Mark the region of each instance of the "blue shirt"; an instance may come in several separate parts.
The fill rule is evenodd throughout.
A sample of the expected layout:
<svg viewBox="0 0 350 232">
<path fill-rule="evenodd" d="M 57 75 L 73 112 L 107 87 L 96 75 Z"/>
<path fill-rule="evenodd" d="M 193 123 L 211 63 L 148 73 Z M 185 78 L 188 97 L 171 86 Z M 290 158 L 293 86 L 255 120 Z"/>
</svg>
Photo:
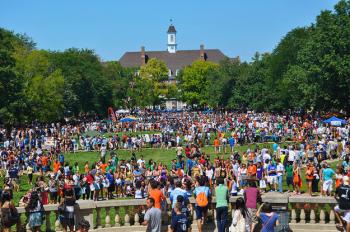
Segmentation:
<svg viewBox="0 0 350 232">
<path fill-rule="evenodd" d="M 235 141 L 233 137 L 230 137 L 228 140 L 229 143 L 231 147 L 233 147 L 235 143 Z"/>
<path fill-rule="evenodd" d="M 273 147 L 274 152 L 276 152 L 278 147 L 278 145 L 279 144 L 275 143 L 274 142 Z"/>
<path fill-rule="evenodd" d="M 326 181 L 331 180 L 333 176 L 334 174 L 335 176 L 335 172 L 330 168 L 327 168 L 323 170 L 323 180 Z"/>
<path fill-rule="evenodd" d="M 276 176 L 277 175 L 276 172 L 276 165 L 274 164 L 269 164 L 267 168 L 268 172 L 271 171 L 275 171 L 272 173 L 267 174 L 270 176 Z"/>
<path fill-rule="evenodd" d="M 187 163 L 186 167 L 187 165 L 187 170 L 191 170 L 193 166 L 193 162 L 192 159 L 187 159 Z"/>
<path fill-rule="evenodd" d="M 189 227 L 189 220 L 188 220 L 186 215 L 182 213 L 181 214 L 177 214 L 172 217 L 171 224 L 170 228 L 175 232 L 187 232 L 187 230 Z"/>
<path fill-rule="evenodd" d="M 174 208 L 174 207 L 177 202 L 177 196 L 181 195 L 183 196 L 185 201 L 188 199 L 187 194 L 187 192 L 186 191 L 182 189 L 177 187 L 178 188 L 176 188 L 172 191 L 171 191 L 170 195 L 170 199 L 172 202 L 172 208 Z"/>
<path fill-rule="evenodd" d="M 199 193 L 204 192 L 208 198 L 210 194 L 210 190 L 209 187 L 205 186 L 199 186 L 195 188 L 194 193 L 197 197 L 199 194 Z"/>
<path fill-rule="evenodd" d="M 277 220 L 278 220 L 278 215 L 275 213 L 273 213 L 271 217 L 267 216 L 265 213 L 260 213 L 260 218 L 262 221 L 263 226 L 261 232 L 274 232 L 274 228 Z"/>
</svg>

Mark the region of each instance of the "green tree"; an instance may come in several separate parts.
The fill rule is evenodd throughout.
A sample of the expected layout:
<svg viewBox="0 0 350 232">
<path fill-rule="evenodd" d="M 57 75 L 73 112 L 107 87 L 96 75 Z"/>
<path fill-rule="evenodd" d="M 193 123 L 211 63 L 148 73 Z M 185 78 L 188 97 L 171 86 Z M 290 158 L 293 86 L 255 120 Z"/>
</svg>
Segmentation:
<svg viewBox="0 0 350 232">
<path fill-rule="evenodd" d="M 111 61 L 112 62 L 107 62 L 103 64 L 103 73 L 104 77 L 110 81 L 111 81 L 112 86 L 113 100 L 113 106 L 116 107 L 128 107 L 127 103 L 128 101 L 128 88 L 129 88 L 136 70 L 131 68 L 125 68 L 121 66 L 119 62 Z"/>
<path fill-rule="evenodd" d="M 312 87 L 309 101 L 311 107 L 317 110 L 339 110 L 344 109 L 350 113 L 350 39 L 350 0 L 342 0 L 334 7 L 334 11 L 323 11 L 317 18 L 316 23 L 311 27 L 312 34 L 306 45 L 299 54 L 298 59 L 300 66 L 304 69 L 307 74 L 307 84 Z"/>
<path fill-rule="evenodd" d="M 16 70 L 16 61 L 14 57 L 15 48 L 20 46 L 25 47 L 29 39 L 26 37 L 17 35 L 4 29 L 0 28 L 0 123 L 4 124 L 8 127 L 25 122 L 26 116 L 24 113 L 25 105 L 23 91 L 23 85 L 22 78 Z"/>
<path fill-rule="evenodd" d="M 201 61 L 199 60 L 194 62 L 189 66 L 185 67 L 182 73 L 180 80 L 181 91 L 183 92 L 183 97 L 186 102 L 191 105 L 195 104 L 201 106 L 208 104 L 208 97 L 207 92 L 210 87 L 208 80 L 208 74 L 214 70 L 218 68 L 218 64 L 206 61 Z"/>
<path fill-rule="evenodd" d="M 149 79 L 155 82 L 159 82 L 162 81 L 167 80 L 168 76 L 168 68 L 164 62 L 160 60 L 155 58 L 150 58 L 152 59 L 148 60 L 147 64 L 141 66 L 140 71 L 139 73 L 141 78 L 145 79 Z"/>
</svg>

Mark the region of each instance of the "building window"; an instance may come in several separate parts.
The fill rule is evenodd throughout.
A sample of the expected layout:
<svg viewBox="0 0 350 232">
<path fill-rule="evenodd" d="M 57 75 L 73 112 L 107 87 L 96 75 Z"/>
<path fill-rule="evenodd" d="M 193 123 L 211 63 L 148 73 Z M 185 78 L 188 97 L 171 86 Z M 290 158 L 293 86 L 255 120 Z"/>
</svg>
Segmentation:
<svg viewBox="0 0 350 232">
<path fill-rule="evenodd" d="M 179 69 L 176 69 L 175 75 L 178 76 L 180 71 Z"/>
<path fill-rule="evenodd" d="M 174 35 L 170 35 L 170 41 L 173 42 L 174 42 Z"/>
</svg>

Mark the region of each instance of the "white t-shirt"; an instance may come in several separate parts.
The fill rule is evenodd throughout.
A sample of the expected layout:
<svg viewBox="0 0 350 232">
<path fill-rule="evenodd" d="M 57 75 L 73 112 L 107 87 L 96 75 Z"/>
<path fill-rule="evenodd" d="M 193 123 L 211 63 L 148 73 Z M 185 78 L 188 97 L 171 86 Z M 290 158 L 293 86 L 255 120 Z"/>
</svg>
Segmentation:
<svg viewBox="0 0 350 232">
<path fill-rule="evenodd" d="M 290 150 L 289 152 L 288 161 L 290 162 L 294 162 L 295 160 L 295 158 L 296 154 L 294 150 Z"/>
<path fill-rule="evenodd" d="M 284 168 L 283 164 L 279 163 L 276 168 L 277 174 L 277 176 L 279 176 L 283 175 Z"/>
</svg>

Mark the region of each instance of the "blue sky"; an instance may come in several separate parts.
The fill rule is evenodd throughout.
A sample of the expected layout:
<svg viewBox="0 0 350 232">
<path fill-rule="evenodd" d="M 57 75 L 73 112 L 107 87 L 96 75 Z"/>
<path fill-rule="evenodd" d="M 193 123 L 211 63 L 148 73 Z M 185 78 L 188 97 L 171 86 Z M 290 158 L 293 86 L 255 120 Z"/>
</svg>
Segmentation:
<svg viewBox="0 0 350 232">
<path fill-rule="evenodd" d="M 199 49 L 200 44 L 204 44 L 206 48 L 219 48 L 229 57 L 240 56 L 242 60 L 249 61 L 256 51 L 262 52 L 271 51 L 287 32 L 296 27 L 311 25 L 321 10 L 330 9 L 339 1 L 335 0 L 223 0 L 219 1 L 209 0 L 179 0 L 175 1 L 159 0 L 128 0 L 124 1 L 112 0 L 59 0 L 55 1 L 45 0 L 0 0 L 0 26 L 19 33 L 26 33 L 36 42 L 39 49 L 62 50 L 72 47 L 93 49 L 104 61 L 111 60 L 117 60 L 127 51 L 138 51 L 143 44 L 147 50 L 166 50 L 166 31 L 169 25 L 169 19 L 173 19 L 173 23 L 178 31 L 177 37 L 178 49 Z"/>
</svg>

